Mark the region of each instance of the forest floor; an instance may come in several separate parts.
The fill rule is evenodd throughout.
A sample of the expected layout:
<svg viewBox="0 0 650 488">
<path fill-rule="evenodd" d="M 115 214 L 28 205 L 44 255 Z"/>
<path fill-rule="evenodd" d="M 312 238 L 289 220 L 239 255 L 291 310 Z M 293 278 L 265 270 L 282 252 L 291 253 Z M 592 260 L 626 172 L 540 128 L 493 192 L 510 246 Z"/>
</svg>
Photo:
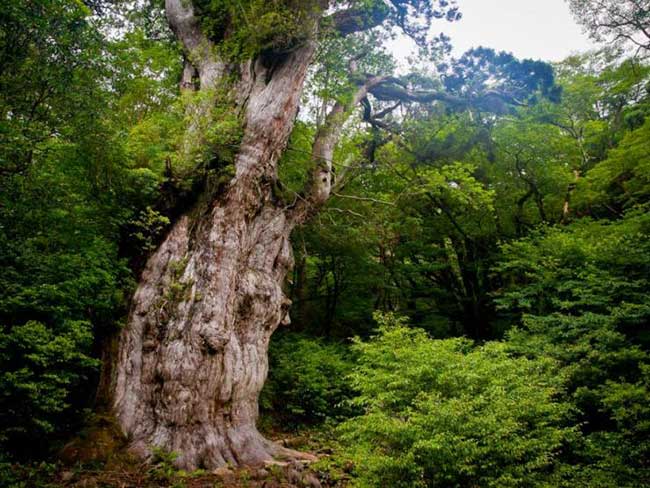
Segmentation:
<svg viewBox="0 0 650 488">
<path fill-rule="evenodd" d="M 48 470 L 17 467 L 21 472 L 14 473 L 18 479 L 24 480 L 22 486 L 45 488 L 233 488 L 343 488 L 349 485 L 352 464 L 338 459 L 336 455 L 336 442 L 328 428 L 310 429 L 289 432 L 269 427 L 262 431 L 267 437 L 287 447 L 316 455 L 318 459 L 316 463 L 292 462 L 273 462 L 261 467 L 244 469 L 225 467 L 213 471 L 199 470 L 191 473 L 176 469 L 173 464 L 174 454 L 158 452 L 152 462 L 144 463 L 128 454 L 111 421 L 104 418 L 66 445 L 55 463 L 48 465 Z"/>
</svg>

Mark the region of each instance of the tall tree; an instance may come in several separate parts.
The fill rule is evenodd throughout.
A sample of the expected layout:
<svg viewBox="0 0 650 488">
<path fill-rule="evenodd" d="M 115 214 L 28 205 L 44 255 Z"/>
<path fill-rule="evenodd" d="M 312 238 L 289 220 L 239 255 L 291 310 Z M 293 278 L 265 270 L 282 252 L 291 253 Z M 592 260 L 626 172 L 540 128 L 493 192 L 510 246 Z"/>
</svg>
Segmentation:
<svg viewBox="0 0 650 488">
<path fill-rule="evenodd" d="M 386 67 L 379 73 L 370 72 L 372 54 L 367 46 L 371 31 L 400 29 L 424 47 L 429 23 L 438 17 L 456 21 L 460 16 L 454 2 L 414 0 L 366 1 L 294 1 L 166 0 L 165 10 L 172 29 L 184 47 L 185 65 L 181 87 L 192 101 L 187 112 L 190 121 L 178 157 L 187 162 L 206 160 L 222 168 L 192 209 L 178 218 L 157 251 L 150 257 L 140 279 L 120 341 L 114 384 L 114 409 L 120 425 L 130 438 L 134 452 L 146 456 L 154 445 L 180 453 L 176 464 L 186 468 L 257 464 L 278 456 L 301 456 L 268 441 L 257 431 L 258 396 L 268 372 L 267 350 L 270 336 L 280 323 L 287 322 L 290 302 L 283 290 L 284 279 L 293 262 L 289 236 L 293 228 L 313 216 L 325 204 L 338 181 L 333 174 L 333 154 L 345 123 L 359 104 L 364 103 L 366 120 L 380 125 L 367 100 L 371 94 L 378 104 L 393 101 L 439 103 L 462 106 L 472 100 L 496 106 L 495 97 L 513 104 L 523 93 L 552 83 L 542 65 L 528 65 L 480 52 L 470 59 L 480 68 L 495 62 L 497 75 L 506 64 L 511 72 L 507 97 L 486 89 L 445 89 L 430 80 L 415 77 L 395 78 Z M 349 43 L 341 52 L 346 64 L 339 91 L 331 101 L 311 142 L 311 159 L 303 189 L 287 198 L 278 179 L 278 163 L 293 127 L 305 79 L 320 47 L 336 42 Z M 214 136 L 237 126 L 238 147 L 229 165 L 214 152 Z M 461 80 L 465 73 L 459 70 L 454 79 Z"/>
</svg>

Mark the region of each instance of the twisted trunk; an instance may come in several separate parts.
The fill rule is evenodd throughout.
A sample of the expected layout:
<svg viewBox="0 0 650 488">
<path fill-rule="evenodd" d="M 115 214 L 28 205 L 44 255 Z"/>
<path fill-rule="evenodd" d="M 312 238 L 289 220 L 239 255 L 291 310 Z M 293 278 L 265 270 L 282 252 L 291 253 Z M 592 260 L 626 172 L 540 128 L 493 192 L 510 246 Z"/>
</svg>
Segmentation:
<svg viewBox="0 0 650 488">
<path fill-rule="evenodd" d="M 308 68 L 314 55 L 320 18 L 330 3 L 326 0 L 302 4 L 308 38 L 285 53 L 262 53 L 248 62 L 234 63 L 220 59 L 215 41 L 205 36 L 190 0 L 165 0 L 165 8 L 172 30 L 184 46 L 185 64 L 181 89 L 219 92 L 228 84 L 235 110 L 243 116 L 243 137 L 235 163 L 235 174 L 225 190 L 203 206 L 180 218 L 147 264 L 136 291 L 126 327 L 122 332 L 114 382 L 114 411 L 135 452 L 147 458 L 154 446 L 178 453 L 177 466 L 187 469 L 215 468 L 225 464 L 254 465 L 279 457 L 310 457 L 280 447 L 264 439 L 257 431 L 258 397 L 268 373 L 267 351 L 271 335 L 281 322 L 288 321 L 289 300 L 281 288 L 293 261 L 289 237 L 294 226 L 310 217 L 328 200 L 332 186 L 332 156 L 343 125 L 355 105 L 384 78 L 369 77 L 345 104 L 337 102 L 313 141 L 312 168 L 302 196 L 290 205 L 275 199 L 273 189 L 277 187 L 277 162 L 284 149 L 293 125 Z M 192 158 L 194 144 L 205 139 L 202 123 L 190 123 L 180 151 Z M 210 97 L 201 97 L 192 109 L 197 121 L 210 119 L 211 107 Z"/>
<path fill-rule="evenodd" d="M 181 217 L 164 243 L 149 261 L 136 292 L 129 322 L 122 335 L 119 360 L 115 404 L 119 422 L 130 438 L 135 451 L 145 457 L 153 445 L 179 453 L 178 464 L 186 468 L 215 467 L 225 464 L 258 464 L 283 452 L 262 438 L 256 430 L 257 399 L 267 374 L 267 349 L 271 334 L 286 316 L 289 304 L 281 285 L 292 260 L 288 237 L 290 226 L 283 213 L 271 205 L 263 205 L 256 216 L 242 211 L 241 199 L 247 191 L 243 188 L 234 191 L 195 222 L 188 216 Z"/>
<path fill-rule="evenodd" d="M 177 221 L 160 247 L 149 259 L 135 293 L 127 324 L 121 335 L 114 390 L 114 411 L 135 452 L 146 457 L 154 446 L 178 453 L 177 465 L 186 469 L 215 468 L 228 463 L 235 465 L 255 465 L 276 457 L 297 455 L 266 440 L 257 432 L 258 396 L 267 375 L 267 349 L 271 335 L 281 322 L 287 321 L 290 301 L 283 292 L 283 281 L 293 261 L 289 235 L 296 222 L 273 196 L 277 162 L 292 128 L 305 75 L 315 47 L 308 43 L 289 54 L 271 61 L 256 60 L 237 67 L 240 80 L 235 89 L 235 96 L 244 112 L 244 135 L 235 164 L 235 175 L 226 189 L 205 207 L 198 207 Z M 212 86 L 230 68 L 204 59 L 198 69 L 202 86 Z"/>
</svg>

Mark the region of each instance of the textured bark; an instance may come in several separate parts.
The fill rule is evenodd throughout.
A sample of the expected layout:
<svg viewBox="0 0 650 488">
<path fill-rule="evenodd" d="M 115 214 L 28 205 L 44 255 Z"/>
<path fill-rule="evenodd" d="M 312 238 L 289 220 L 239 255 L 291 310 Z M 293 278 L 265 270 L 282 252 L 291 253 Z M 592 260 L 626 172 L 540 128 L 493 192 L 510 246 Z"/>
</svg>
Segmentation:
<svg viewBox="0 0 650 488">
<path fill-rule="evenodd" d="M 179 453 L 178 465 L 190 469 L 201 467 L 213 468 L 226 464 L 258 464 L 283 453 L 281 449 L 262 438 L 256 429 L 257 399 L 267 374 L 266 352 L 271 334 L 286 316 L 289 303 L 280 286 L 291 263 L 287 221 L 282 212 L 269 205 L 261 208 L 258 215 L 245 216 L 240 203 L 246 192 L 234 188 L 228 197 L 195 223 L 187 215 L 181 218 L 160 248 L 149 261 L 134 298 L 130 319 L 122 337 L 119 360 L 115 403 L 117 416 L 121 426 L 130 437 L 134 451 L 145 457 L 153 445 Z"/>
<path fill-rule="evenodd" d="M 306 41 L 289 52 L 261 54 L 255 59 L 240 63 L 219 59 L 216 39 L 208 39 L 202 31 L 190 0 L 166 0 L 166 12 L 172 29 L 184 47 L 185 64 L 181 88 L 220 91 L 229 85 L 234 108 L 243 116 L 244 135 L 235 162 L 235 174 L 226 189 L 178 219 L 158 250 L 149 259 L 133 298 L 127 324 L 121 334 L 113 388 L 113 410 L 135 453 L 147 458 L 155 446 L 180 454 L 175 464 L 186 469 L 219 467 L 225 464 L 255 465 L 280 457 L 309 457 L 273 444 L 257 432 L 258 396 L 266 378 L 268 366 L 267 353 L 270 336 L 282 321 L 287 323 L 290 301 L 283 292 L 284 280 L 293 263 L 289 237 L 294 226 L 305 221 L 328 200 L 333 186 L 332 156 L 343 125 L 355 106 L 385 79 L 369 76 L 347 103 L 335 105 L 313 143 L 313 164 L 308 185 L 292 205 L 275 200 L 273 189 L 277 187 L 277 163 L 292 129 L 307 70 L 313 58 L 320 19 L 314 9 L 311 41 Z M 180 153 L 192 155 L 192 143 L 203 139 L 200 124 L 189 124 Z M 204 97 L 194 109 L 201 116 L 211 114 L 210 98 Z M 351 25 L 357 14 L 354 10 L 337 16 L 343 27 Z M 383 20 L 380 15 L 361 25 L 367 28 Z M 321 13 L 327 10 L 329 1 L 318 1 Z"/>
<path fill-rule="evenodd" d="M 235 164 L 235 176 L 223 193 L 179 219 L 147 264 L 136 290 L 126 327 L 121 334 L 114 389 L 114 412 L 135 453 L 147 457 L 154 446 L 178 453 L 177 465 L 186 469 L 215 468 L 225 464 L 256 465 L 277 457 L 301 457 L 299 453 L 282 448 L 264 439 L 257 431 L 258 396 L 268 373 L 267 349 L 272 332 L 287 318 L 290 302 L 281 288 L 293 261 L 289 235 L 295 223 L 273 196 L 277 160 L 285 146 L 294 121 L 304 79 L 315 48 L 309 42 L 280 59 L 264 62 L 260 59 L 230 68 L 209 56 L 186 1 L 167 1 L 171 24 L 188 51 L 198 75 L 202 87 L 212 87 L 227 70 L 237 70 L 240 80 L 233 92 L 244 114 L 244 135 Z"/>
</svg>

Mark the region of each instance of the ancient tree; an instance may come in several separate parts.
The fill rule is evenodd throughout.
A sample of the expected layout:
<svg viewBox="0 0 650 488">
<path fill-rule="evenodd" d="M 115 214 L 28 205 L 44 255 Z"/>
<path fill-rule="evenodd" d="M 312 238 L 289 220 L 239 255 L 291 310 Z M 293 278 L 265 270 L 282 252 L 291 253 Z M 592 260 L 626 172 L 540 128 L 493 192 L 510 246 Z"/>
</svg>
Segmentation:
<svg viewBox="0 0 650 488">
<path fill-rule="evenodd" d="M 287 322 L 290 303 L 283 290 L 284 279 L 293 262 L 289 233 L 324 206 L 337 182 L 332 170 L 333 153 L 346 120 L 361 106 L 364 120 L 378 128 L 389 109 L 373 114 L 370 97 L 378 104 L 390 101 L 439 103 L 462 106 L 466 93 L 449 91 L 434 83 L 416 85 L 417 80 L 367 72 L 360 68 L 370 49 L 360 46 L 346 60 L 349 91 L 328 105 L 312 144 L 312 162 L 304 189 L 291 199 L 278 195 L 278 161 L 284 151 L 295 120 L 306 77 L 324 40 L 353 38 L 374 29 L 399 29 L 423 44 L 428 23 L 437 17 L 455 21 L 460 15 L 451 1 L 398 0 L 384 1 L 284 0 L 275 2 L 212 0 L 166 0 L 166 14 L 172 29 L 184 48 L 185 64 L 181 89 L 200 94 L 191 108 L 209 122 L 189 124 L 181 152 L 193 154 L 192 146 L 201 144 L 215 106 L 226 107 L 240 121 L 241 133 L 231 173 L 214 191 L 206 191 L 189 211 L 178 218 L 157 250 L 151 255 L 141 276 L 121 338 L 114 380 L 114 412 L 134 451 L 146 457 L 154 445 L 180 454 L 177 463 L 184 468 L 214 468 L 225 464 L 254 465 L 274 458 L 300 456 L 265 439 L 257 432 L 258 396 L 267 375 L 267 349 L 272 332 L 283 322 Z"/>
</svg>

